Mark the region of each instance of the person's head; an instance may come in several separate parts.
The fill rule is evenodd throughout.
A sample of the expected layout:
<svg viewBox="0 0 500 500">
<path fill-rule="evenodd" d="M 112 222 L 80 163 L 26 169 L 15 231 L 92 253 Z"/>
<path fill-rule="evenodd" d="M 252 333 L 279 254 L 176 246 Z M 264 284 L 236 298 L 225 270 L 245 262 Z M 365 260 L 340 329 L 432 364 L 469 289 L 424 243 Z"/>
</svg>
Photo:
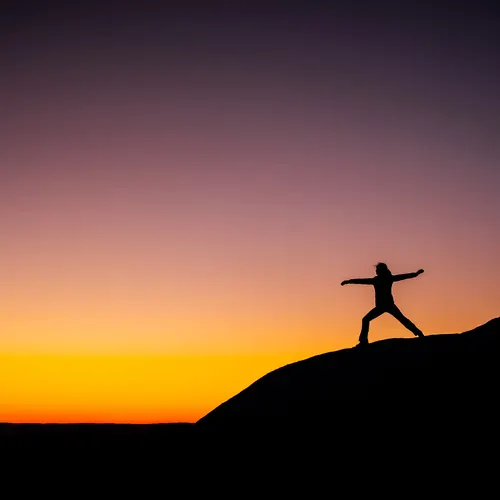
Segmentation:
<svg viewBox="0 0 500 500">
<path fill-rule="evenodd" d="M 379 276 L 384 276 L 391 275 L 391 272 L 388 267 L 386 263 L 380 262 L 375 266 L 376 272 L 376 274 Z"/>
</svg>

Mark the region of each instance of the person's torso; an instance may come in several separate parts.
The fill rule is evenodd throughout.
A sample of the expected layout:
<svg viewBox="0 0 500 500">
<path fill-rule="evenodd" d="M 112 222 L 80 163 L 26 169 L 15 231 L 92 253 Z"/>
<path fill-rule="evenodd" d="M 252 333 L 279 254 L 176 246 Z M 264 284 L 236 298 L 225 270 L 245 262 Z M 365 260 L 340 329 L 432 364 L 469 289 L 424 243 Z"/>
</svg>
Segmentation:
<svg viewBox="0 0 500 500">
<path fill-rule="evenodd" d="M 392 282 L 393 284 L 392 276 L 386 277 L 377 276 L 374 280 L 375 296 L 375 304 L 378 306 L 390 305 L 394 303 L 392 292 Z"/>
</svg>

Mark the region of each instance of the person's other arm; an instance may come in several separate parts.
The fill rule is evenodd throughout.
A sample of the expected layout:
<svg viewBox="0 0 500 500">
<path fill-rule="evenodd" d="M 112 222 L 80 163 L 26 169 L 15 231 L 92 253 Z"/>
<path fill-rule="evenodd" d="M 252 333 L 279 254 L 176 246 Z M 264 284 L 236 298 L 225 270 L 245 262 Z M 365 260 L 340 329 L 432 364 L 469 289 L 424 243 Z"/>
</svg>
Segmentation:
<svg viewBox="0 0 500 500">
<path fill-rule="evenodd" d="M 347 284 L 353 284 L 372 285 L 373 283 L 373 278 L 356 278 L 354 279 L 346 280 L 341 283 L 341 287 Z"/>
<path fill-rule="evenodd" d="M 422 269 L 421 269 L 416 272 L 403 274 L 395 275 L 393 277 L 393 281 L 400 281 L 417 277 L 419 275 L 425 271 Z"/>
</svg>

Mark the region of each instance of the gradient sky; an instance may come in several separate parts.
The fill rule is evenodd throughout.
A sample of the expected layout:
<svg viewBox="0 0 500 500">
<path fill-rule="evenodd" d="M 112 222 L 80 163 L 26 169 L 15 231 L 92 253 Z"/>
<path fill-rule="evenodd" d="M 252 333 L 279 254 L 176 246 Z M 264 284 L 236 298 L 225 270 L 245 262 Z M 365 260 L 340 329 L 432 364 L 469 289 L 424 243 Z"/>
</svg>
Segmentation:
<svg viewBox="0 0 500 500">
<path fill-rule="evenodd" d="M 373 276 L 375 263 L 384 260 L 395 273 L 426 269 L 420 277 L 394 286 L 398 306 L 426 333 L 453 333 L 473 328 L 500 314 L 500 185 L 499 16 L 492 3 L 473 2 L 475 7 L 394 9 L 345 7 L 335 9 L 310 1 L 292 6 L 237 7 L 166 2 L 166 6 L 127 8 L 117 2 L 59 7 L 54 3 L 17 5 L 0 16 L 0 40 L 2 133 L 0 137 L 0 422 L 151 422 L 194 421 L 263 375 L 284 364 L 325 352 L 353 346 L 357 341 L 361 318 L 374 304 L 372 287 L 339 287 L 342 279 Z M 387 314 L 371 324 L 370 339 L 413 336 Z"/>
</svg>

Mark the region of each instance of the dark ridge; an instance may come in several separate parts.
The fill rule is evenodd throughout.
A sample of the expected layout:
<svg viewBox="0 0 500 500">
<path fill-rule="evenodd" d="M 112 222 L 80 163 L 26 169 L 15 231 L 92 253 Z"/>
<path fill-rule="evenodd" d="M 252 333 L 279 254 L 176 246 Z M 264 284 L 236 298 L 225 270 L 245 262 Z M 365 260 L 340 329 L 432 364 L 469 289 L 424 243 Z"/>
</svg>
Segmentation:
<svg viewBox="0 0 500 500">
<path fill-rule="evenodd" d="M 495 318 L 483 325 L 463 333 L 435 334 L 420 338 L 398 338 L 378 341 L 363 347 L 350 348 L 318 355 L 277 369 L 269 373 L 207 414 L 196 423 L 197 427 L 209 430 L 249 431 L 254 428 L 293 429 L 327 429 L 332 433 L 342 429 L 358 432 L 375 425 L 384 425 L 388 428 L 403 424 L 423 425 L 430 420 L 439 424 L 444 419 L 453 422 L 482 418 L 484 424 L 496 414 L 496 396 L 500 383 L 500 365 L 498 361 L 500 342 L 500 318 Z"/>
</svg>

